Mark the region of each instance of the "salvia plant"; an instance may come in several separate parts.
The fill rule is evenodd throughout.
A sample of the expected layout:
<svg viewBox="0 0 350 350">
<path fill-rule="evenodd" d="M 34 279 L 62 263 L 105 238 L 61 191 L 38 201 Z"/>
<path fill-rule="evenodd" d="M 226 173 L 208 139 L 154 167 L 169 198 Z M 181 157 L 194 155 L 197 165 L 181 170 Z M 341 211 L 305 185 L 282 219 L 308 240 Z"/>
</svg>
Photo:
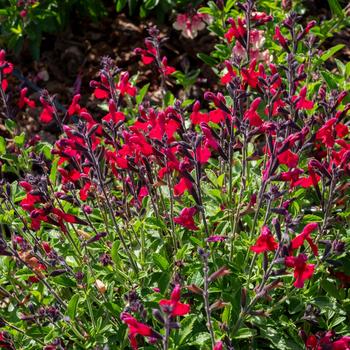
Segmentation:
<svg viewBox="0 0 350 350">
<path fill-rule="evenodd" d="M 142 67 L 150 68 L 159 79 L 159 100 L 155 101 L 147 91 L 149 84 L 139 89 L 136 78 L 117 67 L 111 58 L 103 56 L 98 77 L 90 82 L 93 97 L 101 102 L 101 112 L 87 110 L 77 93 L 66 109 L 60 107 L 57 97 L 44 90 L 34 101 L 26 85 L 15 88 L 13 68 L 4 51 L 0 51 L 0 86 L 2 114 L 7 133 L 0 140 L 1 168 L 0 213 L 0 349 L 228 349 L 273 349 L 350 350 L 350 320 L 349 201 L 350 150 L 349 133 L 350 100 L 348 95 L 350 66 L 339 60 L 331 73 L 324 64 L 340 47 L 322 52 L 313 30 L 318 25 L 314 20 L 304 24 L 296 12 L 286 12 L 282 20 L 260 10 L 259 3 L 249 0 L 245 3 L 211 2 L 208 11 L 219 16 L 212 19 L 211 30 L 221 24 L 214 58 L 219 84 L 217 90 L 205 91 L 201 100 L 175 98 L 169 89 L 176 73 L 163 52 L 164 37 L 152 26 L 143 47 L 134 49 Z M 60 135 L 52 147 L 36 136 L 27 140 L 12 120 L 19 111 L 37 114 L 41 123 L 55 126 Z M 230 54 L 221 59 L 217 53 L 221 50 Z"/>
</svg>

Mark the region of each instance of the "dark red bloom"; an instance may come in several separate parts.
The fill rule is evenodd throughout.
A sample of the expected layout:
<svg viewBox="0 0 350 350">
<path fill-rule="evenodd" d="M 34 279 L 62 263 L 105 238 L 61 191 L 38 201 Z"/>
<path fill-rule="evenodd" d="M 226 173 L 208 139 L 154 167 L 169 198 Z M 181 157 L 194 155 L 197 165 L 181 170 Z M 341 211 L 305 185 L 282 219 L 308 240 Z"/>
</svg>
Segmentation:
<svg viewBox="0 0 350 350">
<path fill-rule="evenodd" d="M 207 123 L 209 120 L 208 114 L 206 113 L 201 113 L 200 110 L 200 102 L 198 101 L 196 101 L 193 106 L 192 111 L 192 112 L 190 115 L 190 117 L 192 124 L 197 125 L 201 124 L 203 122 Z"/>
<path fill-rule="evenodd" d="M 130 96 L 135 96 L 136 92 L 136 88 L 130 84 L 129 79 L 129 73 L 127 72 L 122 72 L 119 77 L 119 81 L 116 85 L 116 89 L 119 90 L 120 95 L 123 96 L 126 94 Z"/>
<path fill-rule="evenodd" d="M 314 103 L 311 101 L 306 99 L 307 89 L 307 88 L 305 85 L 300 91 L 299 95 L 296 95 L 292 97 L 292 101 L 296 103 L 295 107 L 297 110 L 302 109 L 309 110 L 313 108 L 314 107 Z"/>
<path fill-rule="evenodd" d="M 255 245 L 250 247 L 250 251 L 251 250 L 258 254 L 261 253 L 268 251 L 273 251 L 277 250 L 278 244 L 275 240 L 270 230 L 267 226 L 263 226 L 261 233 L 257 240 Z"/>
<path fill-rule="evenodd" d="M 181 287 L 177 284 L 173 290 L 171 294 L 170 300 L 160 300 L 159 304 L 164 312 L 174 317 L 179 316 L 183 316 L 189 313 L 190 311 L 190 305 L 186 304 L 180 302 L 181 291 Z"/>
<path fill-rule="evenodd" d="M 233 70 L 232 66 L 229 61 L 225 61 L 225 64 L 227 69 L 227 73 L 223 75 L 220 79 L 220 82 L 225 85 L 231 82 L 232 78 L 236 76 L 237 75 L 235 71 Z"/>
<path fill-rule="evenodd" d="M 150 64 L 155 60 L 157 53 L 156 49 L 150 41 L 147 40 L 145 41 L 146 49 L 137 48 L 133 51 L 137 54 L 140 54 L 141 56 L 142 61 L 145 65 L 149 65 Z"/>
<path fill-rule="evenodd" d="M 303 288 L 305 281 L 306 280 L 311 278 L 314 272 L 315 265 L 313 264 L 306 264 L 307 258 L 308 257 L 304 254 L 300 254 L 296 257 L 292 256 L 285 257 L 285 266 L 294 268 L 294 275 L 295 281 L 293 285 L 297 288 Z"/>
<path fill-rule="evenodd" d="M 287 149 L 287 150 L 283 152 L 278 155 L 278 160 L 280 164 L 284 164 L 288 166 L 289 168 L 293 168 L 297 167 L 299 159 L 298 155 Z"/>
<path fill-rule="evenodd" d="M 162 59 L 161 64 L 162 62 L 162 70 L 165 76 L 170 75 L 176 71 L 177 70 L 173 67 L 168 65 L 167 61 L 167 57 L 164 56 Z"/>
<path fill-rule="evenodd" d="M 199 145 L 196 150 L 196 159 L 200 164 L 204 164 L 207 163 L 211 155 L 211 153 L 209 149 L 206 145 Z"/>
<path fill-rule="evenodd" d="M 315 244 L 310 236 L 310 234 L 318 228 L 318 224 L 316 223 L 308 223 L 304 228 L 301 233 L 294 238 L 291 243 L 291 247 L 293 250 L 298 248 L 303 245 L 304 241 L 306 240 L 309 244 L 315 256 L 319 255 L 318 254 L 318 248 Z"/>
<path fill-rule="evenodd" d="M 213 350 L 223 350 L 223 343 L 220 341 L 219 341 L 215 343 Z"/>
<path fill-rule="evenodd" d="M 123 323 L 124 323 L 128 326 L 129 332 L 129 338 L 131 345 L 133 349 L 137 350 L 138 348 L 137 340 L 136 339 L 137 335 L 142 335 L 140 336 L 148 337 L 152 336 L 153 332 L 152 328 L 149 326 L 138 321 L 132 316 L 129 313 L 123 312 L 120 317 Z"/>
<path fill-rule="evenodd" d="M 192 208 L 185 208 L 181 211 L 179 216 L 174 218 L 174 222 L 188 229 L 193 230 L 198 230 L 198 228 L 195 224 L 193 217 L 196 214 L 197 210 L 195 207 L 190 207 Z"/>
<path fill-rule="evenodd" d="M 190 191 L 192 188 L 192 182 L 185 177 L 182 177 L 177 185 L 174 186 L 174 192 L 175 196 L 179 196 L 183 194 L 186 190 Z"/>
<path fill-rule="evenodd" d="M 248 119 L 251 126 L 260 127 L 263 123 L 263 121 L 257 112 L 257 110 L 261 101 L 261 98 L 259 97 L 252 102 L 249 108 L 245 113 L 244 115 L 244 119 Z"/>
<path fill-rule="evenodd" d="M 273 38 L 274 40 L 278 40 L 282 47 L 286 49 L 288 48 L 287 41 L 286 39 L 282 34 L 280 30 L 279 26 L 276 26 L 275 30 L 275 34 Z"/>
<path fill-rule="evenodd" d="M 246 31 L 243 20 L 239 18 L 237 19 L 238 24 L 236 24 L 235 20 L 231 18 L 228 20 L 231 25 L 231 26 L 228 31 L 224 36 L 227 40 L 230 44 L 231 43 L 233 38 L 239 39 L 243 39 L 246 35 Z"/>
<path fill-rule="evenodd" d="M 26 105 L 31 108 L 35 108 L 35 103 L 34 101 L 29 99 L 26 95 L 28 91 L 28 88 L 24 87 L 26 88 L 21 89 L 20 93 L 20 97 L 18 103 L 18 107 L 21 109 Z"/>
</svg>

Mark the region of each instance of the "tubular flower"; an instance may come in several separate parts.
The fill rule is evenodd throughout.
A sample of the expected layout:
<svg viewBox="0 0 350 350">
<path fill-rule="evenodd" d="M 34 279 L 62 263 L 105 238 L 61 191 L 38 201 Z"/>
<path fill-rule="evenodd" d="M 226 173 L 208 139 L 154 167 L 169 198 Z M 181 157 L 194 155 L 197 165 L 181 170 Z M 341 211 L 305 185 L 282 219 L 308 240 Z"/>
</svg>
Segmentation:
<svg viewBox="0 0 350 350">
<path fill-rule="evenodd" d="M 270 230 L 267 226 L 264 226 L 261 231 L 261 233 L 257 240 L 255 245 L 251 246 L 250 249 L 251 250 L 258 254 L 261 253 L 268 251 L 274 251 L 278 248 L 278 244 L 275 240 Z"/>
<path fill-rule="evenodd" d="M 314 269 L 315 265 L 313 264 L 306 264 L 307 258 L 308 257 L 304 254 L 299 254 L 297 257 L 291 256 L 285 258 L 285 266 L 294 268 L 294 275 L 295 281 L 293 285 L 297 288 L 303 288 L 305 281 L 306 280 L 311 278 L 314 272 Z"/>
<path fill-rule="evenodd" d="M 309 244 L 315 256 L 319 255 L 318 254 L 318 248 L 315 244 L 310 236 L 310 234 L 318 228 L 318 224 L 316 223 L 308 223 L 304 228 L 301 233 L 294 238 L 291 243 L 291 246 L 293 250 L 298 248 L 304 243 L 305 239 Z"/>
<path fill-rule="evenodd" d="M 192 208 L 185 208 L 181 211 L 179 216 L 174 218 L 174 222 L 188 229 L 193 230 L 198 230 L 198 228 L 195 224 L 193 217 L 196 214 L 197 210 L 195 207 L 190 207 Z"/>
<path fill-rule="evenodd" d="M 147 325 L 142 323 L 138 321 L 132 316 L 129 313 L 123 312 L 120 317 L 123 323 L 124 323 L 128 326 L 129 332 L 129 337 L 130 343 L 133 349 L 137 350 L 138 348 L 137 340 L 136 339 L 137 335 L 140 335 L 144 337 L 151 337 L 153 333 L 152 328 Z"/>
<path fill-rule="evenodd" d="M 173 290 L 171 294 L 171 296 L 169 300 L 160 300 L 159 304 L 164 312 L 171 315 L 173 317 L 179 316 L 183 316 L 189 313 L 190 311 L 190 305 L 186 304 L 180 302 L 181 291 L 181 287 L 177 284 Z"/>
</svg>

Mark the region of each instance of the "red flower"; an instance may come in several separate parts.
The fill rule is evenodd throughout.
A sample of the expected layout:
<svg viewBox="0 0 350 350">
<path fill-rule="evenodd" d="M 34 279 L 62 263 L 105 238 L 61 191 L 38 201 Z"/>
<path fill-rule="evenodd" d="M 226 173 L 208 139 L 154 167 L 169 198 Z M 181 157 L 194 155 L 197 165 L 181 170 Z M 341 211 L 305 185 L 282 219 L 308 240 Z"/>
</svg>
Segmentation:
<svg viewBox="0 0 350 350">
<path fill-rule="evenodd" d="M 125 115 L 121 112 L 117 111 L 116 108 L 114 101 L 111 99 L 109 102 L 109 113 L 102 118 L 102 120 L 109 122 L 112 121 L 116 124 L 120 121 L 124 121 L 125 119 Z"/>
<path fill-rule="evenodd" d="M 70 116 L 75 115 L 79 115 L 82 109 L 78 103 L 81 97 L 81 95 L 79 94 L 75 94 L 77 95 L 74 95 L 73 99 L 68 109 L 68 115 Z"/>
<path fill-rule="evenodd" d="M 147 325 L 142 323 L 138 321 L 132 316 L 129 313 L 123 312 L 120 317 L 123 323 L 124 323 L 128 326 L 129 332 L 129 337 L 132 348 L 137 350 L 138 348 L 137 340 L 136 339 L 137 335 L 142 335 L 140 336 L 148 337 L 152 336 L 153 332 L 152 328 Z"/>
<path fill-rule="evenodd" d="M 287 48 L 288 48 L 287 42 L 285 38 L 282 34 L 280 30 L 279 26 L 276 26 L 275 30 L 275 34 L 273 38 L 274 40 L 278 40 L 282 47 L 286 49 Z"/>
<path fill-rule="evenodd" d="M 195 224 L 193 217 L 196 214 L 197 210 L 195 207 L 190 207 L 192 208 L 185 208 L 181 211 L 179 216 L 174 218 L 174 222 L 188 229 L 193 230 L 198 230 L 198 228 Z"/>
<path fill-rule="evenodd" d="M 162 59 L 161 64 L 162 62 L 162 70 L 165 76 L 170 75 L 176 71 L 177 70 L 173 67 L 168 65 L 167 62 L 167 57 L 164 56 Z"/>
<path fill-rule="evenodd" d="M 249 109 L 245 112 L 244 117 L 245 120 L 248 119 L 251 126 L 259 127 L 263 124 L 263 120 L 262 120 L 257 112 L 256 112 L 258 108 L 261 101 L 261 98 L 259 97 L 252 102 Z"/>
<path fill-rule="evenodd" d="M 285 258 L 285 266 L 294 268 L 294 275 L 295 281 L 293 285 L 297 288 L 303 288 L 305 281 L 306 280 L 311 278 L 314 272 L 314 269 L 315 265 L 313 264 L 306 264 L 307 258 L 308 257 L 304 254 L 299 254 L 297 257 L 291 256 Z"/>
<path fill-rule="evenodd" d="M 292 97 L 292 101 L 297 103 L 295 107 L 297 110 L 302 109 L 310 110 L 311 109 L 314 107 L 314 103 L 311 101 L 306 99 L 307 89 L 307 88 L 305 85 L 300 91 L 299 96 L 296 95 Z"/>
<path fill-rule="evenodd" d="M 230 83 L 233 77 L 235 77 L 237 75 L 235 71 L 233 70 L 232 66 L 229 61 L 225 61 L 225 64 L 227 69 L 227 73 L 222 76 L 220 80 L 221 83 L 225 85 L 226 84 Z"/>
<path fill-rule="evenodd" d="M 206 113 L 201 113 L 200 110 L 200 102 L 198 101 L 196 101 L 193 106 L 192 111 L 191 115 L 190 113 L 190 118 L 193 125 L 198 125 L 203 122 L 208 122 L 209 120 L 208 114 Z"/>
<path fill-rule="evenodd" d="M 243 39 L 246 35 L 246 29 L 245 29 L 243 21 L 239 18 L 238 19 L 238 26 L 236 23 L 234 19 L 231 18 L 228 20 L 231 25 L 231 27 L 228 31 L 224 36 L 228 41 L 230 43 L 231 43 L 233 38 L 239 39 Z"/>
<path fill-rule="evenodd" d="M 223 350 L 223 343 L 220 341 L 218 341 L 214 346 L 213 350 Z"/>
<path fill-rule="evenodd" d="M 26 105 L 31 108 L 35 108 L 35 102 L 31 100 L 27 97 L 26 96 L 28 89 L 29 88 L 22 88 L 20 92 L 20 97 L 18 103 L 18 107 L 21 109 Z"/>
<path fill-rule="evenodd" d="M 256 88 L 258 84 L 258 82 L 259 72 L 255 72 L 255 69 L 257 61 L 256 59 L 252 59 L 252 60 L 249 66 L 248 71 L 246 68 L 242 68 L 241 71 L 242 80 L 246 83 L 253 88 Z"/>
<path fill-rule="evenodd" d="M 199 145 L 196 149 L 196 157 L 197 161 L 201 164 L 206 164 L 209 159 L 211 155 L 211 153 L 209 149 L 206 145 Z"/>
<path fill-rule="evenodd" d="M 44 108 L 40 115 L 40 121 L 46 124 L 50 123 L 53 119 L 53 108 L 47 104 L 43 106 L 45 107 Z"/>
<path fill-rule="evenodd" d="M 278 155 L 278 160 L 280 164 L 284 164 L 288 166 L 289 168 L 293 168 L 297 167 L 299 158 L 298 155 L 287 149 L 287 150 L 283 152 Z"/>
<path fill-rule="evenodd" d="M 261 233 L 257 240 L 255 245 L 250 247 L 250 250 L 254 251 L 256 253 L 262 253 L 268 251 L 274 251 L 278 248 L 278 244 L 275 240 L 270 230 L 267 226 L 264 226 L 261 231 Z"/>
<path fill-rule="evenodd" d="M 175 196 L 179 196 L 183 194 L 186 190 L 190 191 L 192 188 L 192 182 L 185 177 L 182 177 L 177 185 L 174 186 L 174 192 Z"/>
<path fill-rule="evenodd" d="M 294 238 L 291 243 L 291 246 L 293 250 L 299 248 L 304 243 L 305 239 L 309 244 L 315 256 L 319 255 L 318 254 L 318 248 L 312 240 L 310 236 L 310 234 L 318 228 L 318 224 L 316 223 L 308 223 L 304 228 L 301 233 Z"/>
<path fill-rule="evenodd" d="M 2 70 L 3 73 L 6 74 L 11 74 L 13 70 L 13 64 L 5 60 L 6 56 L 6 52 L 4 50 L 0 50 L 0 67 L 3 67 Z"/>
<path fill-rule="evenodd" d="M 179 316 L 183 316 L 189 313 L 190 311 L 190 305 L 186 304 L 180 302 L 181 290 L 180 285 L 177 284 L 173 290 L 171 294 L 170 300 L 160 300 L 159 304 L 164 312 L 174 317 Z"/>
<path fill-rule="evenodd" d="M 120 75 L 118 84 L 116 86 L 117 90 L 119 90 L 120 95 L 123 96 L 126 94 L 130 96 L 135 96 L 136 92 L 136 88 L 131 85 L 129 81 L 129 73 L 127 72 L 122 72 Z"/>
<path fill-rule="evenodd" d="M 149 65 L 150 64 L 154 61 L 157 54 L 156 48 L 153 45 L 150 41 L 146 40 L 145 41 L 146 49 L 137 48 L 133 51 L 137 54 L 141 54 L 141 57 L 142 61 L 145 65 Z"/>
</svg>

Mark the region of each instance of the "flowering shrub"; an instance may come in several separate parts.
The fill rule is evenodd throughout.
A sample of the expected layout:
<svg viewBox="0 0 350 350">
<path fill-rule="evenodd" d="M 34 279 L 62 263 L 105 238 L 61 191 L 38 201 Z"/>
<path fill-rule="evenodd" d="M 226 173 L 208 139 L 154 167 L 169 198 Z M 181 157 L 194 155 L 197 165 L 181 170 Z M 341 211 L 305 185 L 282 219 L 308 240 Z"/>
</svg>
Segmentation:
<svg viewBox="0 0 350 350">
<path fill-rule="evenodd" d="M 317 23 L 300 24 L 300 17 L 291 11 L 280 23 L 249 0 L 233 10 L 240 14 L 221 25 L 221 44 L 231 55 L 216 67 L 221 91 L 206 91 L 201 101 L 169 99 L 168 83 L 176 73 L 162 52 L 162 41 L 156 28 L 150 28 L 144 47 L 135 48 L 135 55 L 160 78 L 161 105 L 155 105 L 147 94 L 147 87 L 139 89 L 134 78 L 118 68 L 110 58 L 104 56 L 98 78 L 90 82 L 94 98 L 102 102 L 101 113 L 92 112 L 80 104 L 81 95 L 74 95 L 65 113 L 57 108 L 56 98 L 44 90 L 38 101 L 33 101 L 26 88 L 19 90 L 17 105 L 11 99 L 17 92 L 9 83 L 13 66 L 7 59 L 4 50 L 0 52 L 0 89 L 7 136 L 0 138 L 1 174 L 0 292 L 2 296 L 0 320 L 0 347 L 7 349 L 129 349 L 350 349 L 348 222 L 350 211 L 348 201 L 350 168 L 348 66 L 340 62 L 339 72 L 329 73 L 324 64 L 337 50 L 319 52 L 312 30 Z M 60 135 L 52 147 L 36 137 L 27 142 L 11 120 L 15 108 L 36 113 L 41 123 L 54 124 L 60 129 Z"/>
</svg>

